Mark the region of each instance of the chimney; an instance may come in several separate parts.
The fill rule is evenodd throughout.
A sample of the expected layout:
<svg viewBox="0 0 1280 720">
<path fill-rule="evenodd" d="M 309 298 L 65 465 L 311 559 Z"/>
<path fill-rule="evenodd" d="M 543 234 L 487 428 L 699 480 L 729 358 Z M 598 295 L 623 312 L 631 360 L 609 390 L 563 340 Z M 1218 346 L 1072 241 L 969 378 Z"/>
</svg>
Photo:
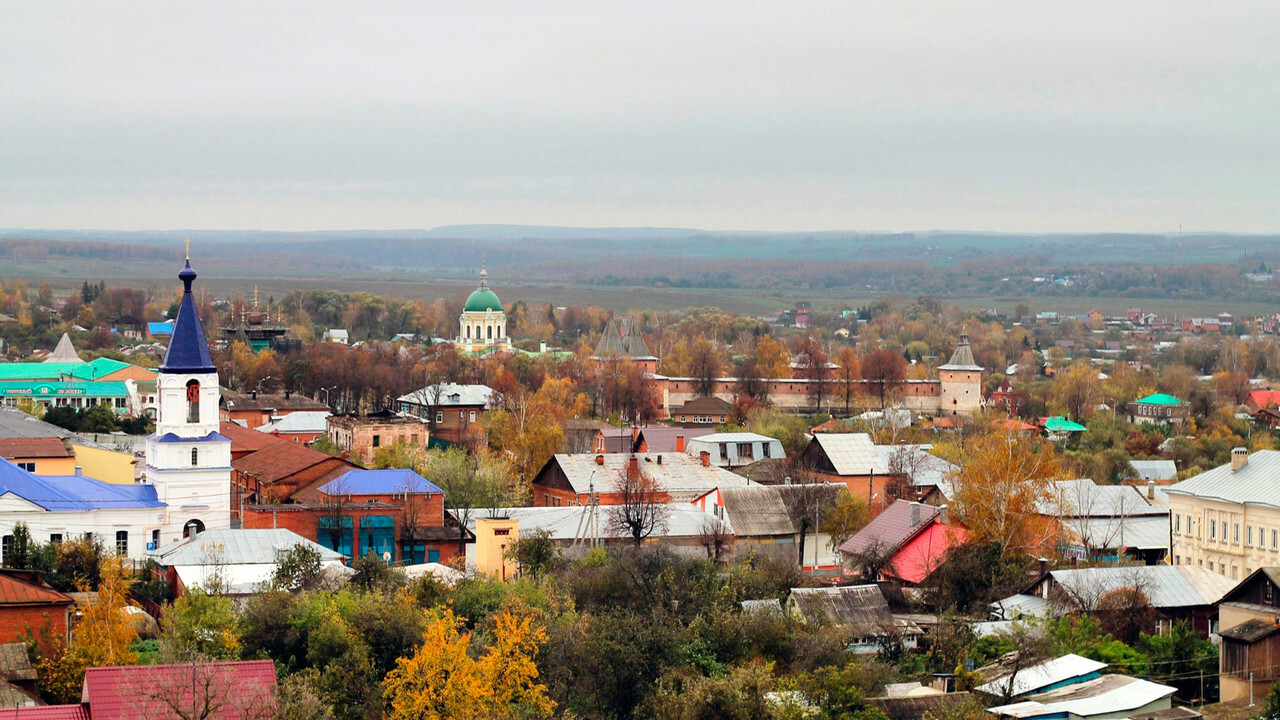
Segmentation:
<svg viewBox="0 0 1280 720">
<path fill-rule="evenodd" d="M 1154 479 L 1149 479 L 1147 485 L 1147 498 L 1150 502 L 1155 499 L 1155 483 Z"/>
<path fill-rule="evenodd" d="M 656 456 L 656 464 L 658 465 L 662 465 L 662 454 L 661 456 L 660 454 Z"/>
<path fill-rule="evenodd" d="M 251 398 L 256 400 L 257 398 L 257 390 L 255 389 L 251 391 Z"/>
<path fill-rule="evenodd" d="M 539 352 L 544 355 L 547 351 L 547 343 L 544 341 L 540 341 L 539 348 Z"/>
<path fill-rule="evenodd" d="M 700 460 L 703 467 L 710 467 L 710 453 L 707 451 L 701 451 L 699 454 Z"/>
<path fill-rule="evenodd" d="M 675 440 L 676 444 L 675 446 L 676 452 L 685 452 L 685 440 L 683 435 L 677 435 Z"/>
<path fill-rule="evenodd" d="M 603 466 L 604 464 L 604 458 L 603 454 L 597 454 L 595 458 L 596 465 Z"/>
<path fill-rule="evenodd" d="M 284 393 L 284 394 L 285 399 L 289 399 L 291 398 L 291 394 L 292 390 L 286 389 Z"/>
<path fill-rule="evenodd" d="M 1046 574 L 1048 570 L 1048 562 L 1049 562 L 1047 558 L 1042 557 L 1037 559 L 1040 575 Z"/>
<path fill-rule="evenodd" d="M 920 522 L 920 504 L 916 502 L 910 502 L 910 527 L 916 527 Z"/>
<path fill-rule="evenodd" d="M 944 525 L 947 525 L 949 520 L 949 510 L 947 505 L 944 504 L 939 507 L 939 515 L 938 513 L 939 522 Z"/>
<path fill-rule="evenodd" d="M 629 462 L 628 473 L 629 477 L 638 477 L 639 471 L 638 459 L 635 455 L 631 455 Z"/>
<path fill-rule="evenodd" d="M 1231 461 L 1232 473 L 1237 472 L 1246 466 L 1248 462 L 1248 452 L 1247 448 L 1241 447 L 1237 447 L 1232 450 L 1231 457 Z"/>
</svg>

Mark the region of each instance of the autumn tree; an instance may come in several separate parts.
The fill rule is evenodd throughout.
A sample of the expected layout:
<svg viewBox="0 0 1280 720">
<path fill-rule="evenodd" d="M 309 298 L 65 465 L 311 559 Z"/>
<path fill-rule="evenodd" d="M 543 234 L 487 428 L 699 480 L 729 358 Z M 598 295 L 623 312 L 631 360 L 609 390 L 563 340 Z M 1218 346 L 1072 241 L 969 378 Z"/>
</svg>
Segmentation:
<svg viewBox="0 0 1280 720">
<path fill-rule="evenodd" d="M 890 349 L 881 349 L 873 352 L 864 358 L 861 364 L 861 370 L 863 378 L 879 397 L 881 409 L 886 408 L 887 400 L 901 385 L 905 378 L 906 362 L 900 354 Z"/>
<path fill-rule="evenodd" d="M 1039 438 L 1028 438 L 1016 432 L 996 432 L 971 440 L 953 480 L 956 510 L 969 531 L 971 543 L 996 543 L 1002 555 L 1013 552 L 1036 552 L 1053 537 L 1055 522 L 1041 515 L 1051 500 L 1051 482 L 1064 478 L 1064 472 L 1051 444 Z"/>
<path fill-rule="evenodd" d="M 777 379 L 790 377 L 790 357 L 786 347 L 769 335 L 764 335 L 756 343 L 754 357 L 756 365 L 762 377 L 769 379 Z"/>
<path fill-rule="evenodd" d="M 844 347 L 839 352 L 837 362 L 839 366 L 837 373 L 838 386 L 837 396 L 843 403 L 845 415 L 849 415 L 855 397 L 861 390 L 861 363 L 854 349 L 850 347 Z"/>
<path fill-rule="evenodd" d="M 547 638 L 545 631 L 534 625 L 530 617 L 519 617 L 509 612 L 500 613 L 495 619 L 491 642 L 478 659 L 470 657 L 471 634 L 460 630 L 462 620 L 447 607 L 428 617 L 423 643 L 411 657 L 400 658 L 383 682 L 385 709 L 384 717 L 390 720 L 500 720 L 508 718 L 549 717 L 555 705 L 547 696 L 547 688 L 538 682 L 539 674 L 535 660 L 539 647 Z"/>
<path fill-rule="evenodd" d="M 828 357 L 818 342 L 811 337 L 807 337 L 802 343 L 798 352 L 798 358 L 796 376 L 807 381 L 806 393 L 819 411 L 822 407 L 823 399 L 827 396 L 829 376 Z"/>
<path fill-rule="evenodd" d="M 569 379 L 546 380 L 535 394 L 522 389 L 506 401 L 505 407 L 487 411 L 480 419 L 490 446 L 503 454 L 514 470 L 522 488 L 527 488 L 533 477 L 555 453 L 563 451 L 565 443 L 563 424 L 569 419 L 585 412 L 587 408 L 586 397 L 575 392 Z"/>
<path fill-rule="evenodd" d="M 102 560 L 99 570 L 101 579 L 97 587 L 98 600 L 84 609 L 69 646 L 54 649 L 38 658 L 36 664 L 40 674 L 40 688 L 43 695 L 52 702 L 66 703 L 78 700 L 86 668 L 100 666 L 131 665 L 138 660 L 130 645 L 138 638 L 125 610 L 128 605 L 130 583 L 124 559 L 115 556 Z M 79 589 L 85 593 L 93 589 L 90 585 L 82 584 Z"/>
<path fill-rule="evenodd" d="M 1055 376 L 1052 385 L 1052 407 L 1054 411 L 1073 419 L 1082 421 L 1092 415 L 1095 407 L 1103 398 L 1103 388 L 1097 369 L 1087 362 L 1080 362 Z"/>
<path fill-rule="evenodd" d="M 712 396 L 715 391 L 716 380 L 721 374 L 721 362 L 718 354 L 707 337 L 699 337 L 694 343 L 690 353 L 689 368 L 689 374 L 693 381 L 693 388 L 696 394 L 701 397 Z"/>
<path fill-rule="evenodd" d="M 427 467 L 427 476 L 443 491 L 446 508 L 451 511 L 457 520 L 459 553 L 465 553 L 467 525 L 478 509 L 503 507 L 509 505 L 515 494 L 509 474 L 499 461 L 486 451 L 471 455 L 461 448 L 452 448 L 445 451 L 431 454 Z"/>
<path fill-rule="evenodd" d="M 644 539 L 665 528 L 668 512 L 660 485 L 654 477 L 640 469 L 633 455 L 625 470 L 620 471 L 613 490 L 618 499 L 617 504 L 611 505 L 607 509 L 608 528 L 611 533 L 631 538 L 637 547 Z"/>
</svg>

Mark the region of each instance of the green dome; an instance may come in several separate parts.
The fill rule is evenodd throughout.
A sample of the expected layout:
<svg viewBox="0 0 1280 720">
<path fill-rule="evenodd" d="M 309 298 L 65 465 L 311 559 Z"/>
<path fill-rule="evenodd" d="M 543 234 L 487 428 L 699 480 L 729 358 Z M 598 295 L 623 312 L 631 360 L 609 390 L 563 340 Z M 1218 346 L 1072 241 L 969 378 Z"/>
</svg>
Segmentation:
<svg viewBox="0 0 1280 720">
<path fill-rule="evenodd" d="M 493 291 L 487 288 L 479 288 L 471 293 L 467 299 L 464 307 L 464 311 L 469 312 L 483 312 L 489 310 L 501 312 L 503 309 L 499 299 Z"/>
</svg>

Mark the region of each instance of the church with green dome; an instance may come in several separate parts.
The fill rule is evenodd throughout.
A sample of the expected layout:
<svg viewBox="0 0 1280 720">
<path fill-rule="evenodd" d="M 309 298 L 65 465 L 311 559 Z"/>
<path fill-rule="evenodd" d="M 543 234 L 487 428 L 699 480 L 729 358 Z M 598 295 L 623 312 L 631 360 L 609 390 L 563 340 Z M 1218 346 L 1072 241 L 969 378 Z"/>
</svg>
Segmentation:
<svg viewBox="0 0 1280 720">
<path fill-rule="evenodd" d="M 489 288 L 487 271 L 482 262 L 477 289 L 468 296 L 459 320 L 460 328 L 455 344 L 459 349 L 470 352 L 476 352 L 487 348 L 506 349 L 511 348 L 511 342 L 507 334 L 507 319 L 501 303 L 497 295 Z"/>
</svg>

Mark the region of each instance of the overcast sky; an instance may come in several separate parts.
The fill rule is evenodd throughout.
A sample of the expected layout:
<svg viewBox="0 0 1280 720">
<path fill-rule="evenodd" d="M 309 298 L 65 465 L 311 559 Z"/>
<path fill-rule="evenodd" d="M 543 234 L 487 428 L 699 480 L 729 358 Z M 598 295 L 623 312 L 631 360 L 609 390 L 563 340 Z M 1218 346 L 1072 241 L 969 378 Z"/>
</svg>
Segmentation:
<svg viewBox="0 0 1280 720">
<path fill-rule="evenodd" d="M 517 223 L 589 226 L 684 226 L 711 229 L 1104 231 L 1280 231 L 1280 2 L 981 2 L 679 0 L 490 2 L 73 2 L 0 1 L 0 227 L 153 229 L 172 228 L 316 229 L 429 227 L 457 223 Z"/>
</svg>

